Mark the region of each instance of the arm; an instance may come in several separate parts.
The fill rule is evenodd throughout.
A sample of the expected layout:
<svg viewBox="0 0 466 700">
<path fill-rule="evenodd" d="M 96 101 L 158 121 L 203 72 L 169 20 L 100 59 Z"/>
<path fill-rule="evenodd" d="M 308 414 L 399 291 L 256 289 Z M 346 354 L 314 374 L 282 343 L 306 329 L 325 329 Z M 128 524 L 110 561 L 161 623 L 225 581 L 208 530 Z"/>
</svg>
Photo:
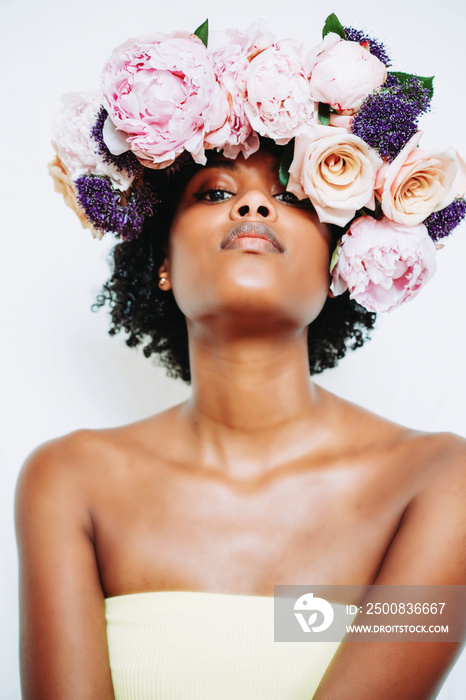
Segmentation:
<svg viewBox="0 0 466 700">
<path fill-rule="evenodd" d="M 399 529 L 389 548 L 374 584 L 466 585 L 466 441 L 454 435 L 441 435 L 442 445 L 440 464 L 427 484 L 410 504 L 404 515 Z M 445 676 L 461 650 L 461 643 L 421 642 L 349 642 L 342 644 L 313 697 L 317 700 L 426 700 L 436 697 Z"/>
<path fill-rule="evenodd" d="M 114 700 L 107 647 L 104 599 L 92 539 L 92 523 L 85 499 L 86 463 L 82 453 L 86 438 L 77 434 L 40 448 L 30 457 L 21 470 L 16 487 L 15 520 L 19 558 L 20 628 L 20 657 L 22 696 L 24 700 Z"/>
</svg>

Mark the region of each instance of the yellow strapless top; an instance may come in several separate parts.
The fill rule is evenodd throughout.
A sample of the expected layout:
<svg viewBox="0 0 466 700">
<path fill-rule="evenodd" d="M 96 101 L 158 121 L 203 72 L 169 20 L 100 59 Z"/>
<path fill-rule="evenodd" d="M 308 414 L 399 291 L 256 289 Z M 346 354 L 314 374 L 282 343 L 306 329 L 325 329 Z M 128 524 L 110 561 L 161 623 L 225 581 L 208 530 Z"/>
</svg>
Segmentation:
<svg viewBox="0 0 466 700">
<path fill-rule="evenodd" d="M 116 700 L 310 700 L 340 642 L 274 642 L 274 597 L 183 591 L 167 591 L 123 595 L 107 598 L 105 602 L 110 664 Z"/>
</svg>

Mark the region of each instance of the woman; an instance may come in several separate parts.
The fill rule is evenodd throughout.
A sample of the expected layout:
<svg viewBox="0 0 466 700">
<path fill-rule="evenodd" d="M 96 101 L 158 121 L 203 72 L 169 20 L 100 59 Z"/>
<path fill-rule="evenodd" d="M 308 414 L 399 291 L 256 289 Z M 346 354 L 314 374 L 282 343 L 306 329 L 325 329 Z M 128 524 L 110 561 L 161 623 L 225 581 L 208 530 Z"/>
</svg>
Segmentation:
<svg viewBox="0 0 466 700">
<path fill-rule="evenodd" d="M 111 300 L 114 330 L 127 329 L 130 345 L 151 337 L 145 353 L 158 351 L 172 372 L 192 382 L 191 399 L 149 419 L 121 428 L 75 433 L 38 448 L 21 472 L 17 489 L 17 528 L 21 567 L 22 629 L 22 681 L 24 698 L 215 698 L 432 698 L 460 648 L 457 643 L 347 643 L 327 654 L 317 644 L 276 646 L 255 631 L 269 622 L 274 585 L 465 584 L 464 548 L 465 442 L 454 434 L 425 434 L 391 423 L 321 389 L 308 376 L 334 364 L 347 345 L 360 345 L 376 317 L 340 290 L 344 257 L 343 245 L 331 282 L 329 266 L 339 232 L 327 225 L 321 201 L 292 193 L 307 183 L 297 176 L 298 133 L 290 173 L 291 185 L 282 181 L 284 150 L 262 138 L 254 152 L 226 156 L 210 149 L 205 166 L 195 147 L 171 169 L 166 153 L 141 151 L 141 140 L 132 149 L 145 166 L 164 163 L 164 169 L 136 173 L 138 192 L 144 187 L 148 215 L 138 235 L 116 246 L 114 274 L 100 303 Z M 89 217 L 87 182 L 77 179 L 73 191 L 95 228 L 99 213 Z M 211 145 L 221 126 L 211 116 L 202 138 Z M 350 198 L 331 204 L 338 221 Z M 337 161 L 333 156 L 325 162 L 332 169 Z"/>
</svg>

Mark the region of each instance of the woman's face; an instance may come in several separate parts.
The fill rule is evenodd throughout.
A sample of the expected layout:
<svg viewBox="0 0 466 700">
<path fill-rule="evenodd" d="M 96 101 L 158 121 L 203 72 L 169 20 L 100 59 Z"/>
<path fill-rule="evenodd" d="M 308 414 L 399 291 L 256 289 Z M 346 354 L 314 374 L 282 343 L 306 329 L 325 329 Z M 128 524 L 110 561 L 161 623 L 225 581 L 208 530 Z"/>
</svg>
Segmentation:
<svg viewBox="0 0 466 700">
<path fill-rule="evenodd" d="M 164 289 L 171 287 L 178 305 L 188 319 L 195 321 L 217 317 L 224 320 L 230 317 L 261 324 L 272 321 L 304 326 L 314 320 L 325 302 L 329 287 L 329 263 L 331 252 L 331 237 L 328 227 L 320 223 L 309 202 L 301 203 L 279 183 L 277 157 L 266 151 L 260 151 L 245 160 L 242 156 L 233 161 L 221 157 L 202 168 L 191 179 L 182 195 L 170 230 Z"/>
</svg>

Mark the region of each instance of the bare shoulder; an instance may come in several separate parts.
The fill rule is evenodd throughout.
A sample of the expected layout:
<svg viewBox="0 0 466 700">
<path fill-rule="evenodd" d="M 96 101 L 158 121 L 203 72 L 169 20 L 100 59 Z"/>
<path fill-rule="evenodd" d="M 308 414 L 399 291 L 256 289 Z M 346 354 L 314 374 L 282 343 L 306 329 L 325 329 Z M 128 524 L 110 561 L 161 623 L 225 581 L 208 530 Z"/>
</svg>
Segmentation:
<svg viewBox="0 0 466 700">
<path fill-rule="evenodd" d="M 364 407 L 325 390 L 320 387 L 320 393 L 324 404 L 327 424 L 332 425 L 334 434 L 339 436 L 343 452 L 382 451 L 387 451 L 393 447 L 408 448 L 415 442 L 419 444 L 429 434 L 414 430 L 394 421 L 388 419 Z"/>
<path fill-rule="evenodd" d="M 385 418 L 365 408 L 330 394 L 329 400 L 332 415 L 336 416 L 334 432 L 344 436 L 342 440 L 342 454 L 364 454 L 375 478 L 381 479 L 383 483 L 396 482 L 410 501 L 433 498 L 438 505 L 441 496 L 458 503 L 463 499 L 463 509 L 466 496 L 466 440 L 457 434 L 449 432 L 430 432 L 413 429 Z"/>
<path fill-rule="evenodd" d="M 412 496 L 404 512 L 401 523 L 389 549 L 378 577 L 377 583 L 453 584 L 464 585 L 466 581 L 466 562 L 464 555 L 466 544 L 466 440 L 455 434 L 442 432 L 419 435 L 412 438 L 409 454 L 420 455 Z"/>
<path fill-rule="evenodd" d="M 62 497 L 85 504 L 92 500 L 92 494 L 123 474 L 128 474 L 132 464 L 134 455 L 155 445 L 162 445 L 167 438 L 170 409 L 145 420 L 109 429 L 82 429 L 44 443 L 36 448 L 28 457 L 20 470 L 16 487 L 16 503 L 35 497 L 41 492 L 43 497 L 54 492 L 60 491 Z"/>
<path fill-rule="evenodd" d="M 102 490 L 112 477 L 125 467 L 128 461 L 115 432 L 104 430 L 83 429 L 49 441 L 37 447 L 28 457 L 21 468 L 17 480 L 15 494 L 15 517 L 17 530 L 33 510 L 62 503 L 65 511 L 62 516 L 81 524 L 81 527 L 92 537 L 91 506 L 95 494 Z"/>
<path fill-rule="evenodd" d="M 460 436 L 453 433 L 444 432 L 426 434 L 418 438 L 420 447 L 426 456 L 425 462 L 426 478 L 413 501 L 412 509 L 430 509 L 433 517 L 437 514 L 440 518 L 443 513 L 446 520 L 450 517 L 456 520 L 458 526 L 462 528 L 466 537 L 466 519 L 465 515 L 466 491 L 466 440 Z"/>
<path fill-rule="evenodd" d="M 443 522 L 441 530 L 449 524 L 449 528 L 454 530 L 466 545 L 466 518 L 465 514 L 466 492 L 466 440 L 457 434 L 446 432 L 439 433 L 426 433 L 414 436 L 411 440 L 409 454 L 419 455 L 422 459 L 418 460 L 419 477 L 416 490 L 406 513 L 405 520 L 416 516 L 420 521 L 424 516 L 427 522 Z"/>
<path fill-rule="evenodd" d="M 31 453 L 22 466 L 17 479 L 15 494 L 15 522 L 18 544 L 27 536 L 35 522 L 42 521 L 44 511 L 53 512 L 61 505 L 62 515 L 68 522 L 72 521 L 90 536 L 92 528 L 91 520 L 86 507 L 87 501 L 85 494 L 85 473 L 88 469 L 94 438 L 88 431 L 80 431 L 42 444 Z"/>
<path fill-rule="evenodd" d="M 330 411 L 335 417 L 336 422 L 345 425 L 347 435 L 365 447 L 373 446 L 382 448 L 386 445 L 393 444 L 410 451 L 424 451 L 434 467 L 436 462 L 443 465 L 445 460 L 450 460 L 454 463 L 461 462 L 461 458 L 466 450 L 466 440 L 457 434 L 446 432 L 430 432 L 413 429 L 382 416 L 366 408 L 326 391 L 322 390 Z"/>
<path fill-rule="evenodd" d="M 453 495 L 466 497 L 466 440 L 457 434 L 448 432 L 424 432 L 407 429 L 404 433 L 400 433 L 399 445 L 403 458 L 398 466 L 408 472 L 416 472 L 418 476 L 416 498 L 426 498 L 430 493 L 439 501 L 441 494 L 449 492 Z"/>
<path fill-rule="evenodd" d="M 112 446 L 112 441 L 107 438 L 103 432 L 85 429 L 49 441 L 37 447 L 27 458 L 20 470 L 17 483 L 17 491 L 34 484 L 38 486 L 48 481 L 51 486 L 53 482 L 69 483 L 76 487 L 79 483 L 83 484 L 88 473 L 94 472 L 97 467 L 105 465 L 112 453 L 116 457 L 116 451 Z"/>
<path fill-rule="evenodd" d="M 82 479 L 88 472 L 94 475 L 100 471 L 105 471 L 110 464 L 115 468 L 122 464 L 128 451 L 142 446 L 148 433 L 153 437 L 157 434 L 162 438 L 171 410 L 170 409 L 146 419 L 129 424 L 112 428 L 98 429 L 81 429 L 42 444 L 35 449 L 26 460 L 20 472 L 20 480 L 30 478 L 34 475 L 60 475 L 64 478 L 78 475 Z"/>
<path fill-rule="evenodd" d="M 425 433 L 418 436 L 418 440 L 421 445 L 428 449 L 428 453 L 430 458 L 429 463 L 432 470 L 432 477 L 438 481 L 455 479 L 462 480 L 466 480 L 466 439 L 457 434 L 448 432 L 441 432 L 437 433 Z"/>
<path fill-rule="evenodd" d="M 15 523 L 19 562 L 21 686 L 24 698 L 66 697 L 71 698 L 113 698 L 107 647 L 104 610 L 104 597 L 93 542 L 93 522 L 89 499 L 92 469 L 104 461 L 106 451 L 99 436 L 90 431 L 80 431 L 39 446 L 25 462 L 18 477 L 15 499 Z"/>
</svg>

